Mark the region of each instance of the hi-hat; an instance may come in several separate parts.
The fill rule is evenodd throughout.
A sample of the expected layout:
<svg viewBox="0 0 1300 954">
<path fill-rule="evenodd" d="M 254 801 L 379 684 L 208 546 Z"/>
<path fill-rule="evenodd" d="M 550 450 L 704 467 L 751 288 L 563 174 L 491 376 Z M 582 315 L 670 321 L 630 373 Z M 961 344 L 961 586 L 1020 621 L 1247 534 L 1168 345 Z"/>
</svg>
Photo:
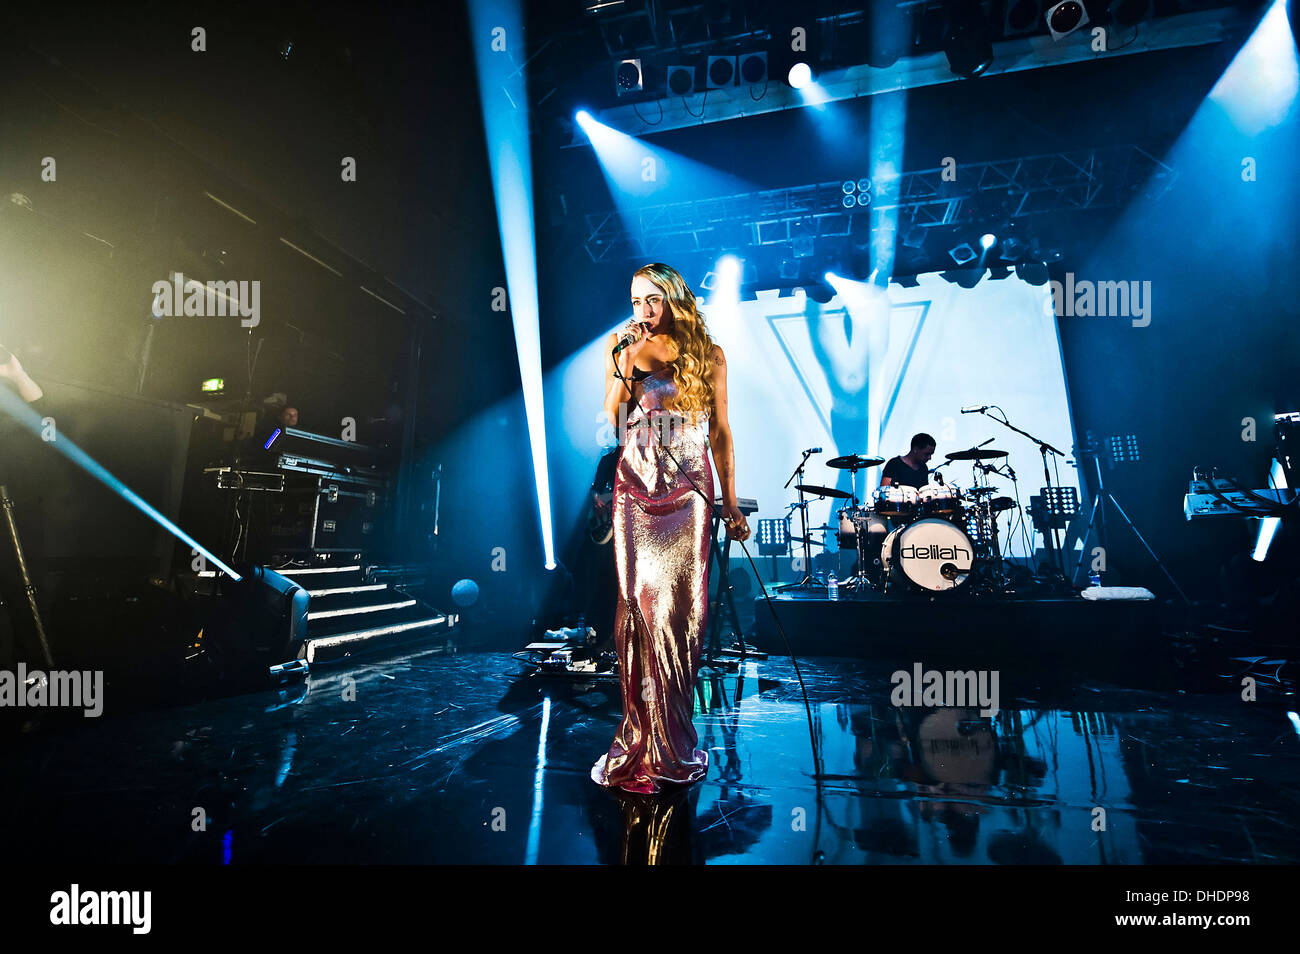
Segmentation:
<svg viewBox="0 0 1300 954">
<path fill-rule="evenodd" d="M 961 451 L 951 454 L 946 455 L 948 460 L 989 460 L 1008 457 L 1008 452 L 1000 450 L 992 449 L 972 448 L 972 449 Z"/>
<path fill-rule="evenodd" d="M 819 496 L 829 497 L 843 499 L 853 499 L 851 494 L 837 489 L 814 485 L 800 484 L 795 487 L 801 491 Z"/>
</svg>

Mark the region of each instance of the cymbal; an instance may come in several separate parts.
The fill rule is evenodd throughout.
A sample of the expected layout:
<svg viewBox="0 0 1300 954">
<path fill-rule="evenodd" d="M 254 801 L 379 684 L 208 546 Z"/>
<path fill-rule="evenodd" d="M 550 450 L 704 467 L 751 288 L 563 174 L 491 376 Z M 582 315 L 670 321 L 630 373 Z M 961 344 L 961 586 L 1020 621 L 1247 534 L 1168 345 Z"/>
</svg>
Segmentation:
<svg viewBox="0 0 1300 954">
<path fill-rule="evenodd" d="M 946 455 L 948 460 L 989 460 L 993 459 L 1004 458 L 1008 456 L 1008 452 L 994 449 L 984 449 L 972 448 L 972 449 L 961 451 L 951 454 Z"/>
<path fill-rule="evenodd" d="M 829 497 L 841 499 L 852 499 L 852 494 L 832 488 L 815 485 L 800 484 L 795 487 L 801 491 L 819 496 Z"/>
<path fill-rule="evenodd" d="M 834 458 L 826 461 L 826 465 L 835 468 L 857 470 L 881 465 L 886 461 L 882 458 L 874 457 L 865 457 L 857 455 L 847 455 Z"/>
</svg>

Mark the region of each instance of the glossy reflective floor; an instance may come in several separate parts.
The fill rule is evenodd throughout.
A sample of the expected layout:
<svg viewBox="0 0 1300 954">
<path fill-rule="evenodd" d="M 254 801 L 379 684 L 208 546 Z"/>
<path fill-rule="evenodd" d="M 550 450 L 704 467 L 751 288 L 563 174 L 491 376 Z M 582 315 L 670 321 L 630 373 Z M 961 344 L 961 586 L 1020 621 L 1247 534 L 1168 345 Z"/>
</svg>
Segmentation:
<svg viewBox="0 0 1300 954">
<path fill-rule="evenodd" d="M 803 668 L 825 763 L 820 793 L 813 776 L 803 700 L 788 661 L 747 662 L 740 673 L 702 678 L 695 724 L 713 759 L 707 779 L 674 798 L 616 797 L 588 780 L 590 765 L 607 747 L 619 717 L 617 688 L 526 679 L 506 652 L 453 655 L 419 655 L 313 676 L 305 686 L 126 716 L 10 739 L 6 747 L 2 835 L 12 857 L 95 862 L 591 863 L 984 864 L 1294 863 L 1300 859 L 1300 728 L 1284 705 L 1240 702 L 1230 683 L 1218 694 L 1136 692 L 1098 685 L 1048 690 L 1003 673 L 1000 712 L 990 720 L 973 709 L 895 708 L 890 701 L 890 674 L 857 662 L 804 662 Z"/>
</svg>

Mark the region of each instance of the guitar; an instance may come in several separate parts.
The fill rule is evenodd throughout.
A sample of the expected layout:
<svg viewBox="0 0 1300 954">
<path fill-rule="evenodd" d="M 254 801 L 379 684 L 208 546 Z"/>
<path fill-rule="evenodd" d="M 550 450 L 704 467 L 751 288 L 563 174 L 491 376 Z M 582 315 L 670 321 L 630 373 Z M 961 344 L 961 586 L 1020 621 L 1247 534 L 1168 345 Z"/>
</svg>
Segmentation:
<svg viewBox="0 0 1300 954">
<path fill-rule="evenodd" d="M 613 492 L 596 495 L 596 499 L 606 506 L 602 509 L 597 507 L 594 501 L 590 509 L 587 522 L 587 531 L 592 542 L 599 545 L 603 545 L 609 543 L 613 535 L 612 502 Z"/>
</svg>

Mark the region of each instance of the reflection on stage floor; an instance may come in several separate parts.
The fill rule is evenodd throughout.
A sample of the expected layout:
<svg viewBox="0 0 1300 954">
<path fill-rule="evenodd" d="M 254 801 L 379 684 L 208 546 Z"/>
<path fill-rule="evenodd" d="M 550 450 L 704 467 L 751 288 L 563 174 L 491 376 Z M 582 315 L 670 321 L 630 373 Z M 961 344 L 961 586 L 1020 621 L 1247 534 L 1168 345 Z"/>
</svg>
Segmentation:
<svg viewBox="0 0 1300 954">
<path fill-rule="evenodd" d="M 804 703 L 788 661 L 747 662 L 738 673 L 701 677 L 694 721 L 712 760 L 706 781 L 667 797 L 619 795 L 594 786 L 587 773 L 612 738 L 619 716 L 617 684 L 580 684 L 523 677 L 506 652 L 453 655 L 424 654 L 312 676 L 304 686 L 86 722 L 11 739 L 3 801 L 10 851 L 57 861 L 248 863 L 549 863 L 1014 864 L 1295 863 L 1300 857 L 1293 793 L 1300 774 L 1296 732 L 1282 706 L 1242 703 L 1230 688 L 1217 695 L 1133 691 L 1096 684 L 1061 691 L 1003 673 L 999 713 L 987 718 L 976 708 L 902 708 L 892 705 L 890 675 L 861 661 L 816 660 L 802 663 L 824 762 L 820 792 L 813 775 Z"/>
</svg>

